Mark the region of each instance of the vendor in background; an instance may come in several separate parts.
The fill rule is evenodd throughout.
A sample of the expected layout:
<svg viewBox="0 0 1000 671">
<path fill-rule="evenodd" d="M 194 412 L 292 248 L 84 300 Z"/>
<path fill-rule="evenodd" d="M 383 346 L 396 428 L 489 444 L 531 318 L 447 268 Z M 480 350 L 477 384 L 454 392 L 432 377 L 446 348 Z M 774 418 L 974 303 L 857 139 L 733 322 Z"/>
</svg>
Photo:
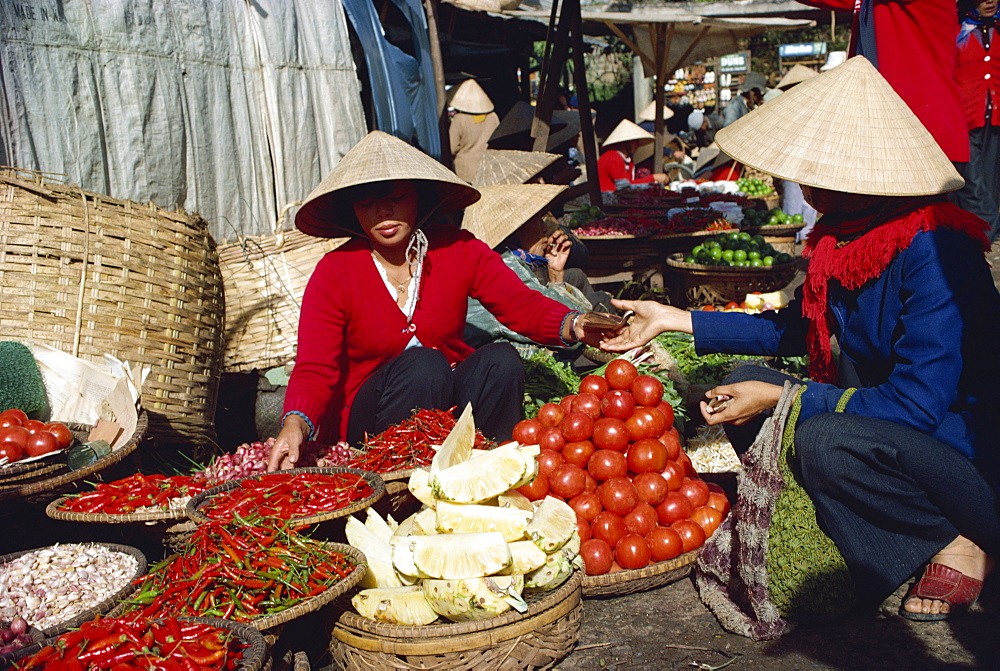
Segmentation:
<svg viewBox="0 0 1000 671">
<path fill-rule="evenodd" d="M 976 1 L 967 0 L 959 3 L 961 26 L 957 42 L 958 49 L 957 80 L 964 105 L 965 119 L 969 131 L 970 157 L 968 164 L 958 166 L 966 182 L 965 187 L 951 196 L 954 203 L 990 222 L 990 238 L 994 241 L 1000 237 L 1000 113 L 1000 59 L 1000 36 L 997 29 L 997 0 Z"/>
<path fill-rule="evenodd" d="M 962 179 L 926 129 L 868 61 L 859 57 L 801 84 L 716 135 L 720 147 L 742 163 L 804 185 L 805 196 L 822 214 L 807 242 L 808 269 L 800 300 L 777 312 L 758 314 L 686 311 L 650 302 L 616 302 L 617 308 L 634 310 L 636 316 L 618 337 L 601 346 L 616 352 L 644 344 L 663 331 L 693 333 L 696 351 L 769 356 L 810 355 L 810 380 L 803 381 L 762 366 L 741 366 L 705 397 L 729 397 L 728 406 L 714 412 L 702 401 L 702 414 L 709 425 L 724 424 L 730 441 L 740 454 L 748 449 L 768 413 L 776 406 L 786 380 L 805 386 L 795 403 L 794 469 L 815 505 L 819 526 L 836 544 L 850 571 L 858 598 L 875 606 L 913 575 L 918 577 L 901 603 L 900 616 L 917 621 L 943 620 L 961 613 L 975 602 L 1000 550 L 1000 444 L 996 439 L 996 420 L 1000 413 L 1000 360 L 993 354 L 1000 325 L 1000 298 L 983 255 L 988 246 L 985 222 L 953 205 L 943 194 L 962 187 Z M 833 358 L 831 335 L 838 341 L 839 358 Z"/>
<path fill-rule="evenodd" d="M 657 173 L 642 177 L 637 177 L 633 156 L 640 145 L 655 142 L 654 136 L 627 119 L 623 119 L 605 140 L 602 146 L 603 151 L 598 161 L 598 173 L 600 188 L 602 192 L 611 192 L 622 186 L 627 186 L 631 184 L 664 183 L 669 180 L 664 173 Z"/>
<path fill-rule="evenodd" d="M 723 112 L 723 127 L 727 127 L 763 103 L 763 94 L 767 89 L 767 80 L 763 74 L 751 72 L 744 76 L 744 81 L 738 86 L 738 95 L 728 102 Z"/>
<path fill-rule="evenodd" d="M 491 100 L 475 80 L 469 79 L 458 86 L 448 105 L 455 111 L 450 121 L 449 134 L 454 171 L 461 179 L 470 182 L 474 179 L 481 159 L 488 145 L 489 139 L 500 123 Z"/>
<path fill-rule="evenodd" d="M 664 172 L 668 175 L 668 181 L 689 179 L 693 176 L 695 163 L 693 159 L 687 155 L 683 141 L 677 135 L 665 131 L 663 147 Z M 654 146 L 647 143 L 639 147 L 634 154 L 633 158 L 637 168 L 637 175 L 642 176 L 652 173 L 654 166 L 653 159 Z M 639 114 L 639 126 L 651 134 L 655 133 L 655 101 L 652 101 Z M 664 111 L 664 120 L 670 119 L 675 113 L 665 106 Z"/>
<path fill-rule="evenodd" d="M 294 467 L 303 443 L 312 438 L 329 445 L 344 439 L 354 445 L 408 418 L 414 409 L 463 407 L 469 402 L 477 412 L 477 424 L 486 436 L 498 441 L 509 440 L 513 426 L 522 416 L 524 372 L 520 357 L 509 344 L 496 343 L 474 350 L 463 339 L 468 297 L 476 298 L 510 329 L 548 346 L 568 346 L 587 336 L 586 316 L 527 288 L 494 251 L 441 217 L 478 201 L 480 193 L 424 153 L 385 133 L 373 131 L 354 147 L 308 197 L 296 216 L 296 226 L 306 234 L 328 238 L 349 234 L 354 239 L 322 257 L 308 283 L 302 300 L 297 356 L 285 396 L 283 426 L 273 447 L 269 469 Z"/>
<path fill-rule="evenodd" d="M 723 127 L 723 122 L 722 117 L 714 113 L 707 113 L 703 110 L 694 110 L 687 116 L 687 124 L 693 145 L 697 147 L 707 147 L 713 143 L 716 131 Z"/>
</svg>

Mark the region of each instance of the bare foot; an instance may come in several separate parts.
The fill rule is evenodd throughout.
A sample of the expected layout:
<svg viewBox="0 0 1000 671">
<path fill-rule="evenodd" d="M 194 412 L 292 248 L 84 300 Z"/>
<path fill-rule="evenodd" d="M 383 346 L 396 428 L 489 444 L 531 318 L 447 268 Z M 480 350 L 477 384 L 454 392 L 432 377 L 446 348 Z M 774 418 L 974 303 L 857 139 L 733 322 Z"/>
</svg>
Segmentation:
<svg viewBox="0 0 1000 671">
<path fill-rule="evenodd" d="M 963 536 L 959 536 L 932 558 L 929 563 L 937 563 L 956 570 L 969 577 L 978 580 L 982 580 L 989 574 L 993 567 L 993 563 L 990 557 L 974 543 Z M 907 612 L 931 614 L 950 613 L 949 603 L 943 601 L 911 597 L 904 602 L 903 607 Z"/>
</svg>

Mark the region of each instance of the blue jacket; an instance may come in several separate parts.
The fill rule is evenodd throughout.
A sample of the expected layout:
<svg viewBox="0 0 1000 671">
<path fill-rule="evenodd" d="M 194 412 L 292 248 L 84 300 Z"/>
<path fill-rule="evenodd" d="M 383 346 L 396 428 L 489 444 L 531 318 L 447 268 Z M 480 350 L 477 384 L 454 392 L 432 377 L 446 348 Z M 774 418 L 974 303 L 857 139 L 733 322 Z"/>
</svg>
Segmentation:
<svg viewBox="0 0 1000 671">
<path fill-rule="evenodd" d="M 836 336 L 842 353 L 857 371 L 859 388 L 846 405 L 845 412 L 893 421 L 930 434 L 976 461 L 997 487 L 1000 461 L 1000 349 L 1000 297 L 978 244 L 966 235 L 944 228 L 918 233 L 908 248 L 891 261 L 883 274 L 852 292 L 832 281 L 828 291 L 832 333 Z M 805 355 L 808 323 L 795 300 L 787 309 L 756 315 L 710 312 L 692 312 L 696 351 L 778 356 Z M 800 421 L 820 413 L 833 412 L 844 390 L 832 384 L 809 382 L 802 398 Z"/>
</svg>

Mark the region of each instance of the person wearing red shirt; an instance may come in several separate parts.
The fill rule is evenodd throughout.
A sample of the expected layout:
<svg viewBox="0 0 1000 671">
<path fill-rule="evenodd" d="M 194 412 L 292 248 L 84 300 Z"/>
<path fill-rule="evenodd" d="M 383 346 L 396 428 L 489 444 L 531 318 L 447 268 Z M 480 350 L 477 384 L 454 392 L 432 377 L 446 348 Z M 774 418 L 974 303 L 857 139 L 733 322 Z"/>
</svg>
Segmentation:
<svg viewBox="0 0 1000 671">
<path fill-rule="evenodd" d="M 996 108 L 1000 103 L 1000 41 L 997 29 L 997 0 L 988 0 L 977 3 L 973 0 L 959 4 L 963 18 L 957 42 L 958 50 L 957 81 L 963 97 L 965 118 L 969 130 L 970 160 L 962 173 L 967 185 L 953 196 L 953 202 L 990 223 L 990 239 L 996 240 L 1000 231 L 1000 194 L 1000 112 Z"/>
<path fill-rule="evenodd" d="M 655 141 L 655 136 L 627 119 L 623 119 L 602 144 L 603 151 L 598 161 L 598 174 L 601 192 L 614 192 L 621 186 L 632 184 L 665 183 L 668 177 L 661 172 L 637 178 L 633 156 L 640 145 Z"/>
<path fill-rule="evenodd" d="M 447 223 L 430 221 L 476 202 L 481 194 L 443 166 L 406 143 L 380 131 L 373 131 L 346 154 L 327 178 L 307 198 L 296 216 L 296 227 L 319 238 L 349 235 L 355 238 L 323 257 L 312 274 L 302 300 L 296 361 L 286 392 L 282 428 L 272 449 L 269 470 L 294 467 L 301 445 L 310 438 L 328 444 L 344 439 L 354 445 L 409 417 L 414 408 L 463 408 L 471 402 L 480 430 L 494 440 L 509 440 L 513 425 L 521 419 L 524 373 L 519 355 L 508 343 L 492 343 L 474 351 L 463 339 L 468 298 L 476 298 L 507 327 L 544 345 L 567 346 L 589 336 L 579 312 L 527 288 L 499 256 L 471 234 Z"/>
</svg>

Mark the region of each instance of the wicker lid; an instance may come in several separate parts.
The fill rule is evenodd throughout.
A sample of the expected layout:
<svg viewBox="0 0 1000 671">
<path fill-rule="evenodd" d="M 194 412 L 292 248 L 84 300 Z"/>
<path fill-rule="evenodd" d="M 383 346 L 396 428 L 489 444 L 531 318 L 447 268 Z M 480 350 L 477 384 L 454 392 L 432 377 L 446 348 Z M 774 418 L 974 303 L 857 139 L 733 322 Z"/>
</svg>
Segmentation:
<svg viewBox="0 0 1000 671">
<path fill-rule="evenodd" d="M 715 139 L 721 150 L 740 162 L 776 176 L 806 185 L 849 193 L 889 196 L 910 196 L 939 194 L 962 188 L 964 181 L 931 135 L 888 83 L 865 58 L 858 56 L 849 60 L 843 65 L 799 84 L 778 97 L 717 132 Z"/>
<path fill-rule="evenodd" d="M 486 149 L 480 163 L 473 184 L 478 187 L 506 184 L 523 184 L 537 175 L 547 167 L 560 158 L 560 155 L 552 153 Z"/>
<path fill-rule="evenodd" d="M 431 214 L 441 215 L 466 207 L 479 199 L 478 191 L 435 160 L 407 143 L 381 131 L 371 132 L 349 151 L 332 171 L 308 196 L 296 216 L 296 227 L 305 233 L 319 237 L 340 237 L 346 232 L 355 236 L 362 234 L 350 202 L 345 201 L 345 190 L 351 187 L 370 183 L 403 180 L 413 180 L 421 193 L 419 221 Z"/>
<path fill-rule="evenodd" d="M 488 96 L 478 83 L 472 79 L 467 79 L 457 86 L 448 105 L 458 111 L 470 114 L 488 114 L 494 111 L 494 105 Z"/>
<path fill-rule="evenodd" d="M 794 85 L 815 77 L 819 74 L 815 71 L 800 64 L 795 64 L 784 76 L 779 82 L 775 88 L 784 90 Z"/>
<path fill-rule="evenodd" d="M 623 119 L 603 142 L 602 148 L 607 148 L 618 143 L 632 141 L 653 141 L 655 138 L 652 134 L 638 126 L 633 122 L 627 119 Z"/>
<path fill-rule="evenodd" d="M 643 121 L 655 121 L 655 108 L 656 104 L 655 100 L 645 107 L 639 115 L 639 119 Z M 674 115 L 674 111 L 664 104 L 663 111 L 663 120 L 671 119 Z"/>
<path fill-rule="evenodd" d="M 532 218 L 548 209 L 554 199 L 568 187 L 564 185 L 534 184 L 519 184 L 481 187 L 482 198 L 476 203 L 465 210 L 462 224 L 462 228 L 471 232 L 491 248 L 495 248 L 507 237 Z"/>
</svg>

